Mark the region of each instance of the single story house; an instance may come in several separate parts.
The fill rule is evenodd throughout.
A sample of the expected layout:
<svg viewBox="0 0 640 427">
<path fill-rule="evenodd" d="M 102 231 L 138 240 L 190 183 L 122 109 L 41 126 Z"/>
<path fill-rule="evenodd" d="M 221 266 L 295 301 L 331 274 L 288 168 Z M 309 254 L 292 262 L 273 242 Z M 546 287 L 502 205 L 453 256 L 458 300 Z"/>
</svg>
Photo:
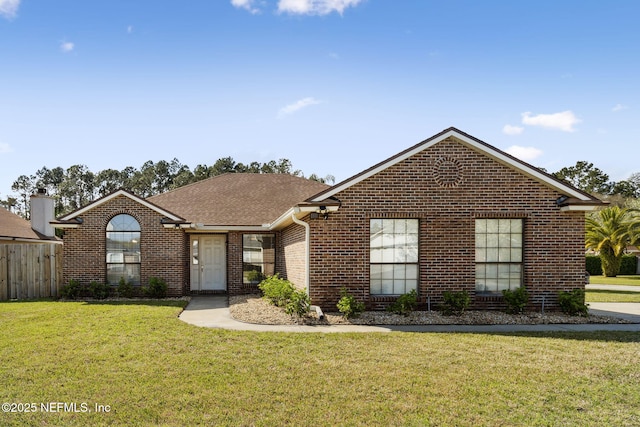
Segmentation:
<svg viewBox="0 0 640 427">
<path fill-rule="evenodd" d="M 415 289 L 421 301 L 440 302 L 444 290 L 469 291 L 474 309 L 503 308 L 501 290 L 527 287 L 531 309 L 557 307 L 557 291 L 583 288 L 585 279 L 584 236 L 584 212 L 604 205 L 600 200 L 456 128 L 449 128 L 331 187 L 295 176 L 266 174 L 229 174 L 217 176 L 145 199 L 121 189 L 57 220 L 52 224 L 64 230 L 64 277 L 86 283 L 95 280 L 116 284 L 121 276 L 135 284 L 144 283 L 152 276 L 161 277 L 168 283 L 170 296 L 219 292 L 231 295 L 256 292 L 260 278 L 275 273 L 308 290 L 312 303 L 333 311 L 343 287 L 372 309 L 383 309 L 400 295 Z"/>
</svg>

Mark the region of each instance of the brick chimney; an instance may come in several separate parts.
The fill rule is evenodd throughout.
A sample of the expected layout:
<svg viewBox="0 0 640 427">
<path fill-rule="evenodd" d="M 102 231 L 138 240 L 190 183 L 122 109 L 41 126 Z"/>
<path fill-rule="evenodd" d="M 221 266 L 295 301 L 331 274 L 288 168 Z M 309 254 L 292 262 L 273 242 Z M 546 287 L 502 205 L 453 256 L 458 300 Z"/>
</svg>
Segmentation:
<svg viewBox="0 0 640 427">
<path fill-rule="evenodd" d="M 55 231 L 49 222 L 55 220 L 54 199 L 47 195 L 46 189 L 39 188 L 36 194 L 33 194 L 30 199 L 31 221 L 31 225 L 33 230 L 47 237 L 55 237 Z"/>
</svg>

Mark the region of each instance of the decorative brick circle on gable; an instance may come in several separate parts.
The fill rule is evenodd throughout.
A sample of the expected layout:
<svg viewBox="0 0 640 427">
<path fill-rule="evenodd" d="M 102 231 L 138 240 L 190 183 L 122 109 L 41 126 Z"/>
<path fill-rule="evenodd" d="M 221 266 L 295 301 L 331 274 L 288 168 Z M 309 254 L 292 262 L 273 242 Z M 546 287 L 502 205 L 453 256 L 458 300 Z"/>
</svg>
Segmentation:
<svg viewBox="0 0 640 427">
<path fill-rule="evenodd" d="M 436 183 L 442 187 L 448 188 L 457 187 L 463 180 L 462 168 L 460 164 L 456 159 L 449 157 L 440 157 L 435 163 L 433 173 Z"/>
</svg>

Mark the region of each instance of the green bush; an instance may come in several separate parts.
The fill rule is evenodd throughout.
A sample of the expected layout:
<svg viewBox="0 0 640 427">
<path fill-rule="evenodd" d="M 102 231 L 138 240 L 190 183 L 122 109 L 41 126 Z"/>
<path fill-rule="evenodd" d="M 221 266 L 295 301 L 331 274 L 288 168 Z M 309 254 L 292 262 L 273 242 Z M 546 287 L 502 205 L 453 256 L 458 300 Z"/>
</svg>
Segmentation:
<svg viewBox="0 0 640 427">
<path fill-rule="evenodd" d="M 505 302 L 507 306 L 506 311 L 509 314 L 519 314 L 523 313 L 527 303 L 528 299 L 528 293 L 524 287 L 520 287 L 512 291 L 508 289 L 502 291 L 503 296 Z"/>
<path fill-rule="evenodd" d="M 337 304 L 337 309 L 342 313 L 345 318 L 356 317 L 365 310 L 365 304 L 362 302 L 357 300 L 353 295 L 349 294 L 346 288 L 342 288 L 340 292 L 341 297 Z"/>
<path fill-rule="evenodd" d="M 109 296 L 111 288 L 109 285 L 95 281 L 90 282 L 88 290 L 91 297 L 95 299 L 105 299 Z"/>
<path fill-rule="evenodd" d="M 408 315 L 414 310 L 417 303 L 417 293 L 415 289 L 414 289 L 407 293 L 399 296 L 387 309 L 387 311 L 402 315 Z"/>
<path fill-rule="evenodd" d="M 442 306 L 442 310 L 445 315 L 460 315 L 469 307 L 471 300 L 469 295 L 467 291 L 444 291 L 443 296 L 444 302 Z"/>
<path fill-rule="evenodd" d="M 149 280 L 149 285 L 144 290 L 145 295 L 151 298 L 165 298 L 167 293 L 167 286 L 166 282 L 162 279 L 157 277 L 151 277 Z"/>
<path fill-rule="evenodd" d="M 78 280 L 70 279 L 68 284 L 61 287 L 60 292 L 60 297 L 67 299 L 74 299 L 78 298 L 81 294 L 83 288 L 80 284 Z"/>
<path fill-rule="evenodd" d="M 638 258 L 632 254 L 627 254 L 622 257 L 621 265 L 620 270 L 620 275 L 635 275 L 637 271 Z"/>
<path fill-rule="evenodd" d="M 291 298 L 292 294 L 295 292 L 295 288 L 292 283 L 287 280 L 280 278 L 278 274 L 265 278 L 258 286 L 263 293 L 263 297 L 269 301 L 270 303 L 279 307 L 284 307 Z"/>
<path fill-rule="evenodd" d="M 291 294 L 289 298 L 286 302 L 284 307 L 286 313 L 292 316 L 297 315 L 298 317 L 302 317 L 309 313 L 310 309 L 310 301 L 309 297 L 304 289 L 302 290 L 294 290 Z"/>
<path fill-rule="evenodd" d="M 588 315 L 588 306 L 585 302 L 585 291 L 582 289 L 575 289 L 571 291 L 560 291 L 558 295 L 558 303 L 562 311 L 566 314 L 584 316 Z"/>
<path fill-rule="evenodd" d="M 622 256 L 620 268 L 618 275 L 635 275 L 637 271 L 638 258 L 632 254 L 627 254 Z M 592 276 L 601 276 L 603 273 L 601 259 L 599 256 L 593 255 L 588 255 L 585 257 L 586 263 L 586 271 Z"/>
<path fill-rule="evenodd" d="M 132 298 L 134 294 L 134 288 L 131 282 L 126 281 L 123 276 L 121 277 L 118 284 L 117 289 L 118 295 L 119 297 L 128 298 Z"/>
<path fill-rule="evenodd" d="M 599 256 L 591 255 L 587 255 L 585 258 L 585 267 L 587 272 L 592 276 L 599 276 L 603 274 L 602 269 L 601 260 Z"/>
</svg>

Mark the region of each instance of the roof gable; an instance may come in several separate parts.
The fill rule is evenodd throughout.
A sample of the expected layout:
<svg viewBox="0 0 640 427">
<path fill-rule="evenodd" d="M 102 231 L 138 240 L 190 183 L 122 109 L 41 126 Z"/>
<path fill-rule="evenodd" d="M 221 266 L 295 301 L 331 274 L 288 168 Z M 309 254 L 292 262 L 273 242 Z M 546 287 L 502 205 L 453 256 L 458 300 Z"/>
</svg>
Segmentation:
<svg viewBox="0 0 640 427">
<path fill-rule="evenodd" d="M 556 178 L 551 175 L 492 146 L 455 128 L 451 127 L 381 162 L 362 172 L 335 185 L 327 190 L 310 197 L 307 201 L 313 203 L 321 202 L 358 183 L 439 143 L 451 137 L 455 138 L 463 144 L 527 176 L 583 204 L 603 204 L 600 200 Z"/>
<path fill-rule="evenodd" d="M 63 222 L 70 221 L 78 217 L 84 213 L 91 210 L 116 198 L 122 196 L 126 197 L 160 214 L 173 221 L 183 221 L 184 219 L 161 207 L 145 199 L 139 197 L 123 189 L 120 189 L 91 203 L 75 211 L 65 215 L 57 220 Z"/>
</svg>

